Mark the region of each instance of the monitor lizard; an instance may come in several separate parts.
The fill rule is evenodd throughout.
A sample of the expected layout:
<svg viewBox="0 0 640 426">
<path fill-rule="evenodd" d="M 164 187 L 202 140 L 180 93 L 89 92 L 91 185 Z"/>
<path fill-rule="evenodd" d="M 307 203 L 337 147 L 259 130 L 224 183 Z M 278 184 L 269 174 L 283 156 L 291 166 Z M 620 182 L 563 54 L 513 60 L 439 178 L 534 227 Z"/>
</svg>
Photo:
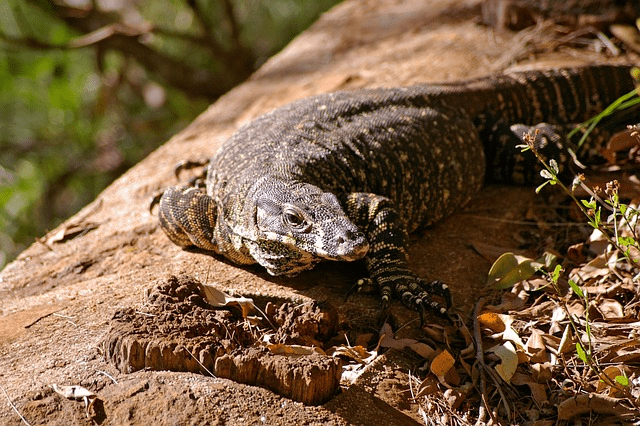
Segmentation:
<svg viewBox="0 0 640 426">
<path fill-rule="evenodd" d="M 162 228 L 174 244 L 215 252 L 240 265 L 259 263 L 272 275 L 294 275 L 313 266 L 322 260 L 353 261 L 364 258 L 369 276 L 360 280 L 360 285 L 374 285 L 381 294 L 383 309 L 394 296 L 410 307 L 442 314 L 452 305 L 448 287 L 440 281 L 426 281 L 414 274 L 408 266 L 407 235 L 449 214 L 470 199 L 487 179 L 523 183 L 535 180 L 536 172 L 534 155 L 526 156 L 516 148 L 522 134 L 516 135 L 511 125 L 519 123 L 535 127 L 537 123 L 550 123 L 552 133 L 561 131 L 562 125 L 579 122 L 601 111 L 605 106 L 634 88 L 629 67 L 601 65 L 551 70 L 510 72 L 461 82 L 335 92 L 302 99 L 262 115 L 238 130 L 209 160 L 206 176 L 206 189 L 185 185 L 167 188 L 159 202 L 159 219 Z M 553 156 L 563 148 L 547 140 L 540 144 Z"/>
</svg>

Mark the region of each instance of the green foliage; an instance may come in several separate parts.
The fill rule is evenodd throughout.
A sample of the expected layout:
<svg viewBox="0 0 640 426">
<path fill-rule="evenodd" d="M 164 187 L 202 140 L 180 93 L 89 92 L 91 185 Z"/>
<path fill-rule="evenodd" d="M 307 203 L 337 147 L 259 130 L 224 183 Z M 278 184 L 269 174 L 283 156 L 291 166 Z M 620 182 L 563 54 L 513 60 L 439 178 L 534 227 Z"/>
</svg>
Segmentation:
<svg viewBox="0 0 640 426">
<path fill-rule="evenodd" d="M 605 118 L 618 111 L 632 107 L 640 103 L 640 97 L 635 89 L 630 92 L 620 97 L 599 114 L 582 123 L 570 132 L 567 136 L 568 139 L 582 130 L 583 134 L 577 145 L 582 146 L 584 142 L 593 129 Z M 637 71 L 635 71 L 633 75 L 637 75 Z"/>
<path fill-rule="evenodd" d="M 536 189 L 537 193 L 547 184 L 558 186 L 571 198 L 584 214 L 589 225 L 601 232 L 612 246 L 625 256 L 626 261 L 633 267 L 640 268 L 639 259 L 633 258 L 631 248 L 637 253 L 640 247 L 636 224 L 639 213 L 637 208 L 619 202 L 619 182 L 615 180 L 607 183 L 605 191 L 606 199 L 600 198 L 599 189 L 590 190 L 583 182 L 584 176 L 578 176 L 574 179 L 570 190 L 558 179 L 559 169 L 554 159 L 546 161 L 535 147 L 536 134 L 524 136 L 525 145 L 520 145 L 523 151 L 531 150 L 543 167 L 540 174 L 546 181 Z M 629 380 L 625 375 L 616 375 L 612 381 L 603 370 L 594 354 L 592 325 L 589 313 L 590 304 L 588 292 L 572 280 L 568 280 L 569 285 L 575 295 L 580 298 L 584 307 L 584 327 L 578 325 L 566 305 L 566 301 L 561 301 L 575 334 L 580 335 L 582 329 L 587 341 L 577 341 L 575 345 L 577 358 L 599 375 L 602 381 L 626 395 L 630 395 L 628 390 Z M 588 128 L 582 140 L 605 117 L 618 110 L 640 103 L 640 99 L 635 90 L 621 97 L 597 116 L 580 125 L 576 130 Z M 561 294 L 558 283 L 563 269 L 558 264 L 552 273 L 543 272 L 556 290 L 557 294 Z M 589 200 L 579 199 L 572 192 L 577 186 L 581 186 L 592 195 Z M 601 219 L 603 208 L 611 212 L 605 220 Z"/>
<path fill-rule="evenodd" d="M 540 258 L 535 260 L 508 252 L 502 254 L 494 263 L 489 271 L 486 284 L 493 289 L 506 289 L 510 288 L 517 283 L 530 278 L 538 271 L 545 271 L 551 268 L 556 262 L 556 256 L 546 251 Z"/>
<path fill-rule="evenodd" d="M 105 50 L 91 44 L 83 48 L 68 48 L 84 35 L 45 6 L 49 0 L 9 0 L 0 3 L 0 268 L 35 239 L 56 226 L 95 198 L 102 189 L 146 155 L 188 124 L 209 105 L 210 99 L 176 89 L 157 77 L 151 66 L 115 49 Z M 264 0 L 255 2 L 199 0 L 192 2 L 177 0 L 145 0 L 141 2 L 122 2 L 119 10 L 99 11 L 116 22 L 140 22 L 152 29 L 143 37 L 145 46 L 194 68 L 231 74 L 240 67 L 247 74 L 283 46 L 338 0 Z M 102 2 L 73 2 L 88 7 Z"/>
</svg>

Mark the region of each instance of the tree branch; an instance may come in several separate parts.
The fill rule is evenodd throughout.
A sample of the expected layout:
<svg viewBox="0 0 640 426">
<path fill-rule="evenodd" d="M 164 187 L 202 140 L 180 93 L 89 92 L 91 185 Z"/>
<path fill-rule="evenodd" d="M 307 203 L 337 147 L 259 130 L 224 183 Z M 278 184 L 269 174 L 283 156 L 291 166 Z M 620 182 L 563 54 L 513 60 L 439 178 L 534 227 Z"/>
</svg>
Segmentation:
<svg viewBox="0 0 640 426">
<path fill-rule="evenodd" d="M 140 41 L 140 36 L 151 31 L 151 27 L 137 29 L 114 21 L 116 15 L 104 13 L 98 10 L 81 9 L 56 4 L 53 0 L 28 0 L 33 4 L 63 22 L 83 35 L 64 45 L 53 45 L 30 38 L 17 39 L 4 35 L 0 37 L 6 41 L 31 48 L 48 49 L 78 48 L 94 45 L 99 49 L 116 50 L 134 59 L 143 67 L 169 85 L 182 90 L 192 95 L 204 97 L 214 100 L 226 92 L 249 75 L 251 70 L 244 59 L 243 51 L 224 58 L 223 67 L 233 72 L 214 73 L 206 69 L 194 68 L 181 61 L 153 49 Z"/>
</svg>

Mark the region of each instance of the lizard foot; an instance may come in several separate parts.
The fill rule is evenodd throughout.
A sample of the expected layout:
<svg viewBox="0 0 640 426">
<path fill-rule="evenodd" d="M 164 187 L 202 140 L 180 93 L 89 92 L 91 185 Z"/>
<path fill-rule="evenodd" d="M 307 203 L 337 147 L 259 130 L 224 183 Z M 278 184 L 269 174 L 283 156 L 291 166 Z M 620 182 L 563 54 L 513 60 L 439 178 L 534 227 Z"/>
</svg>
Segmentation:
<svg viewBox="0 0 640 426">
<path fill-rule="evenodd" d="M 178 163 L 174 171 L 176 178 L 180 181 L 180 176 L 182 172 L 186 170 L 190 170 L 196 168 L 203 168 L 200 172 L 190 179 L 188 185 L 189 186 L 200 188 L 204 188 L 207 172 L 207 167 L 210 161 L 208 160 L 185 160 Z"/>
<path fill-rule="evenodd" d="M 404 305 L 412 309 L 419 311 L 422 320 L 426 311 L 434 313 L 445 318 L 448 310 L 452 305 L 452 300 L 449 288 L 446 284 L 439 280 L 428 282 L 416 277 L 412 277 L 412 279 L 405 278 L 397 279 L 390 283 L 383 284 L 382 286 L 378 285 L 374 279 L 370 278 L 364 278 L 357 281 L 356 288 L 359 293 L 371 294 L 379 290 L 381 294 L 381 309 L 384 311 L 388 307 L 392 293 L 401 299 Z M 442 299 L 445 306 L 432 298 L 434 295 Z"/>
</svg>

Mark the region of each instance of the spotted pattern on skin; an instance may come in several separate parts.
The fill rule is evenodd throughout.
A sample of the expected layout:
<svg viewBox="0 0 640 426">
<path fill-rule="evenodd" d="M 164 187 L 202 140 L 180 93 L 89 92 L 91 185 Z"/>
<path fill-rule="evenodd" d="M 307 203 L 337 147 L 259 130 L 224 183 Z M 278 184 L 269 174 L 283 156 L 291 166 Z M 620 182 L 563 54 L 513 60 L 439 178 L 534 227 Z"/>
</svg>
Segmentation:
<svg viewBox="0 0 640 426">
<path fill-rule="evenodd" d="M 417 310 L 443 313 L 452 305 L 448 287 L 439 281 L 427 282 L 415 275 L 408 266 L 407 234 L 437 221 L 460 207 L 475 194 L 486 179 L 502 182 L 530 183 L 538 178 L 535 159 L 516 148 L 524 131 L 539 129 L 545 137 L 543 153 L 558 159 L 567 142 L 560 137 L 569 124 L 579 122 L 601 111 L 608 104 L 634 87 L 628 68 L 614 65 L 554 70 L 514 72 L 454 83 L 330 93 L 303 99 L 259 117 L 236 132 L 212 158 L 207 169 L 206 192 L 185 186 L 169 188 L 160 200 L 160 224 L 172 241 L 182 247 L 193 246 L 219 253 L 239 264 L 259 263 L 274 275 L 292 275 L 312 267 L 321 260 L 350 261 L 364 258 L 370 275 L 360 282 L 379 290 L 384 307 L 394 298 Z"/>
</svg>

